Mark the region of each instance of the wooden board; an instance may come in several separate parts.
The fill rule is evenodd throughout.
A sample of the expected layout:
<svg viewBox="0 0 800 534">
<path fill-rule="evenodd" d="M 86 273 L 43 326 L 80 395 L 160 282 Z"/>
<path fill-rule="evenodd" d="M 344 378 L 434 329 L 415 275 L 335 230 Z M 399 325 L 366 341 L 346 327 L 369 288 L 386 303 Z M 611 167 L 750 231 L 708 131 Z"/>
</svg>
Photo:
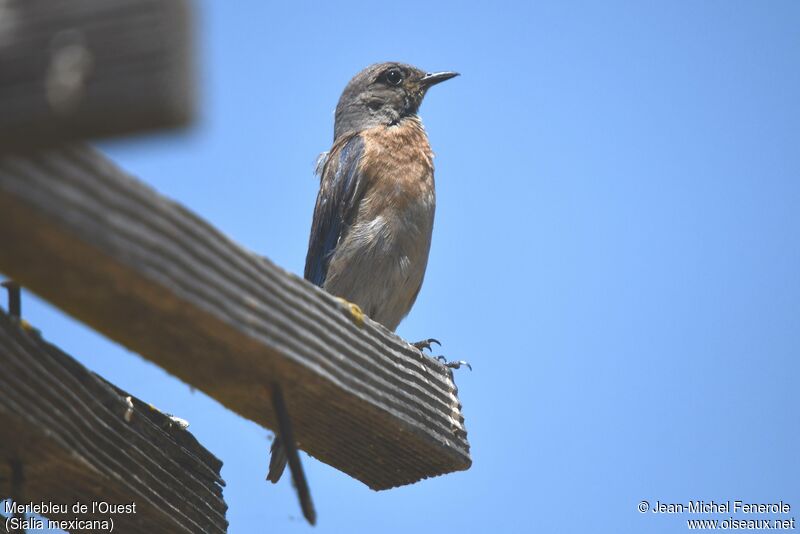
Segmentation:
<svg viewBox="0 0 800 534">
<path fill-rule="evenodd" d="M 70 507 L 67 513 L 41 514 L 55 520 L 114 521 L 114 532 L 178 532 L 217 533 L 226 531 L 225 504 L 222 497 L 221 462 L 199 445 L 192 435 L 175 424 L 165 415 L 134 397 L 130 406 L 126 400 L 129 395 L 88 370 L 72 358 L 4 314 L 0 313 L 0 489 L 0 500 L 15 493 L 12 483 L 13 462 L 22 467 L 21 503 L 51 503 Z M 103 502 L 136 506 L 123 513 L 104 513 Z M 87 504 L 88 513 L 74 513 L 71 507 L 77 503 Z M 98 508 L 92 513 L 94 502 Z"/>
<path fill-rule="evenodd" d="M 471 463 L 461 407 L 450 370 L 367 318 L 361 325 L 343 304 L 313 285 L 242 248 L 195 215 L 127 175 L 101 155 L 85 147 L 69 147 L 26 156 L 0 157 L 0 270 L 69 313 L 214 398 L 233 411 L 268 428 L 277 428 L 270 400 L 271 384 L 281 383 L 300 449 L 377 489 L 386 489 L 469 467 Z"/>
<path fill-rule="evenodd" d="M 188 0 L 7 0 L 0 3 L 0 150 L 45 146 L 80 138 L 116 135 L 157 128 L 183 126 L 192 119 L 194 111 L 194 81 L 191 48 L 191 24 Z"/>
</svg>

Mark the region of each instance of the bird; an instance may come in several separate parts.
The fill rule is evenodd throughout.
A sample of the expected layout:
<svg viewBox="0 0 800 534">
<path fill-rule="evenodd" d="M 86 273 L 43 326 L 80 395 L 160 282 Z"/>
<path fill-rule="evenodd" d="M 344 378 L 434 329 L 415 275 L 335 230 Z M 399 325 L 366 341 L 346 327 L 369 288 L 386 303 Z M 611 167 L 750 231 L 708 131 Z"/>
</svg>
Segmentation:
<svg viewBox="0 0 800 534">
<path fill-rule="evenodd" d="M 433 86 L 460 75 L 453 71 L 428 72 L 404 63 L 384 62 L 368 66 L 353 77 L 345 87 L 336 105 L 332 148 L 320 156 L 317 166 L 320 186 L 315 205 L 303 278 L 356 307 L 373 320 L 394 331 L 413 306 L 421 288 L 429 256 L 436 203 L 434 181 L 433 153 L 418 111 L 427 91 Z M 278 482 L 288 460 L 279 434 L 272 443 L 268 481 Z M 428 339 L 414 344 L 420 351 L 438 340 Z"/>
</svg>

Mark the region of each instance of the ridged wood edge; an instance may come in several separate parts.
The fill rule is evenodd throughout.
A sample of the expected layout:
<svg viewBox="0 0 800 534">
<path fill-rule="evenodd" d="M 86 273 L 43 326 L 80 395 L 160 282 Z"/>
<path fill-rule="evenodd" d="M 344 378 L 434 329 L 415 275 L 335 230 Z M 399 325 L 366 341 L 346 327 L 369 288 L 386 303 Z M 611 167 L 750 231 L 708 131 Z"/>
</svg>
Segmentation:
<svg viewBox="0 0 800 534">
<path fill-rule="evenodd" d="M 227 532 L 226 504 L 222 496 L 221 462 L 196 442 L 194 437 L 156 409 L 110 384 L 18 322 L 0 312 L 0 481 L 0 498 L 12 495 L 10 468 L 11 462 L 19 462 L 23 469 L 22 504 L 45 502 L 63 505 L 100 503 L 136 504 L 136 512 L 121 514 L 45 514 L 52 519 L 114 519 L 116 532 Z"/>
<path fill-rule="evenodd" d="M 277 427 L 269 403 L 269 389 L 274 382 L 281 382 L 301 449 L 379 490 L 470 467 L 471 463 L 461 407 L 450 370 L 367 318 L 362 324 L 335 298 L 257 255 L 244 250 L 200 218 L 119 170 L 114 164 L 90 148 L 73 146 L 27 155 L 10 155 L 0 158 L 0 269 L 58 306 L 209 395 L 237 413 L 268 428 Z"/>
</svg>

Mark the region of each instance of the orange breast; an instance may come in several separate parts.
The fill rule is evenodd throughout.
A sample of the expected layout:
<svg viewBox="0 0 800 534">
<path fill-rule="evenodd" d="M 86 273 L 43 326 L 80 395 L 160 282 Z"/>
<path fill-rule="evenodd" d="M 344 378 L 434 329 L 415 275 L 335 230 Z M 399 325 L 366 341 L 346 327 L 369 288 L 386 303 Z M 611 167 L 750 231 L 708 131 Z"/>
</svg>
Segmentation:
<svg viewBox="0 0 800 534">
<path fill-rule="evenodd" d="M 433 154 L 421 122 L 416 118 L 408 118 L 395 126 L 374 128 L 361 133 L 365 143 L 365 150 L 361 165 L 362 175 L 368 180 L 364 198 L 375 208 L 390 208 L 401 211 L 420 201 L 432 202 L 434 188 L 433 167 Z"/>
</svg>

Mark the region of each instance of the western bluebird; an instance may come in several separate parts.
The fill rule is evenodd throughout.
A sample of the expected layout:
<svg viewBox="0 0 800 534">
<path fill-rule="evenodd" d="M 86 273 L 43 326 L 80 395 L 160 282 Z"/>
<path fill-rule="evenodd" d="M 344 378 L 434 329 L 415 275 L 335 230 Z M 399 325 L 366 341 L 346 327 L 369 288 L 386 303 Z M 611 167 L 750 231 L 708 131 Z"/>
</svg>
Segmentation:
<svg viewBox="0 0 800 534">
<path fill-rule="evenodd" d="M 355 304 L 372 319 L 393 331 L 411 309 L 421 288 L 429 254 L 435 207 L 433 155 L 422 123 L 417 112 L 428 89 L 434 85 L 457 76 L 455 72 L 427 73 L 410 65 L 390 62 L 372 65 L 358 73 L 346 86 L 336 106 L 333 147 L 320 157 L 317 168 L 321 181 L 314 212 L 304 275 L 306 279 L 336 296 Z M 276 483 L 285 468 L 286 456 L 279 435 L 273 441 L 268 480 Z M 415 344 L 420 350 L 435 339 Z"/>
</svg>

